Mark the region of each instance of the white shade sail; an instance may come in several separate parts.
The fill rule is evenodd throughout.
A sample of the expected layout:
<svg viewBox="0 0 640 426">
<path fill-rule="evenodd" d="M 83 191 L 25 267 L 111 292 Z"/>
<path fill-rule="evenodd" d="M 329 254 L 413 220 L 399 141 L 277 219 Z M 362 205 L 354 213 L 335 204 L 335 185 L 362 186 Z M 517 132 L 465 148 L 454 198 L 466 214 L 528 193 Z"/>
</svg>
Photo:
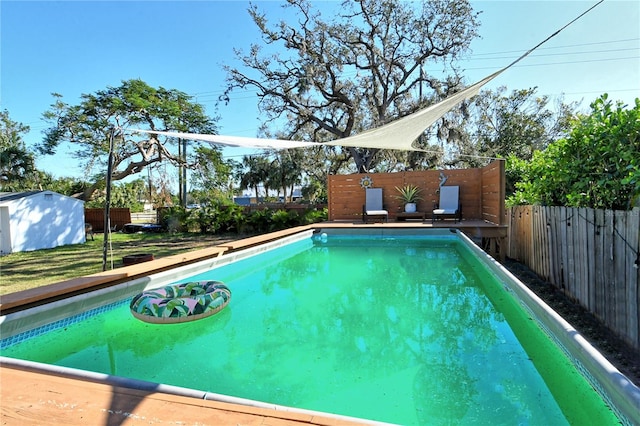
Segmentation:
<svg viewBox="0 0 640 426">
<path fill-rule="evenodd" d="M 447 98 L 442 101 L 380 127 L 363 132 L 353 136 L 322 143 L 321 145 L 352 147 L 418 151 L 423 151 L 413 145 L 417 138 L 429 127 L 459 103 L 478 94 L 482 87 L 505 70 L 505 68 L 494 73 L 471 86 Z M 277 139 L 271 139 L 192 133 L 159 131 L 136 129 L 127 129 L 127 131 L 154 134 L 183 139 L 197 140 L 232 147 L 264 149 L 283 149 L 300 148 L 318 145 L 317 142 L 294 141 Z"/>
<path fill-rule="evenodd" d="M 330 145 L 371 148 L 390 149 L 413 151 L 423 151 L 423 149 L 416 148 L 413 144 L 424 131 L 458 104 L 465 100 L 477 95 L 482 87 L 505 70 L 505 68 L 466 88 L 462 91 L 448 97 L 442 101 L 380 127 L 363 132 L 356 135 L 325 143 Z"/>
<path fill-rule="evenodd" d="M 507 66 L 472 85 L 462 91 L 448 97 L 442 101 L 382 126 L 348 137 L 322 143 L 322 145 L 367 148 L 418 151 L 425 151 L 414 146 L 414 143 L 423 132 L 454 107 L 463 101 L 477 95 L 482 87 L 506 70 L 517 63 L 546 42 L 601 3 L 604 0 L 600 1 L 529 50 Z M 203 141 L 231 147 L 274 149 L 286 149 L 307 147 L 320 144 L 316 142 L 297 141 L 204 134 L 159 131 L 136 129 L 124 129 L 131 132 L 138 132 L 161 135 L 178 138 Z"/>
</svg>

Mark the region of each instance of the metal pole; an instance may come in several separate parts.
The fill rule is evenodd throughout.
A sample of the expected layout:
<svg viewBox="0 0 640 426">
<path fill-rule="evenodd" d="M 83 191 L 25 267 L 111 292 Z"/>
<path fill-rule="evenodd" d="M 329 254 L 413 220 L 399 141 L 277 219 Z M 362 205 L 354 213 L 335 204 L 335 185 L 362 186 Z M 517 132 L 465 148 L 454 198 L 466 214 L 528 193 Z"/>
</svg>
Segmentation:
<svg viewBox="0 0 640 426">
<path fill-rule="evenodd" d="M 183 192 L 183 175 L 182 171 L 184 166 L 182 163 L 179 163 L 178 168 L 178 180 L 179 180 L 178 184 L 180 205 L 184 207 L 185 206 L 183 202 L 184 198 L 185 198 Z M 182 140 L 178 138 L 178 156 L 181 161 L 182 158 Z"/>
<path fill-rule="evenodd" d="M 114 141 L 115 127 L 111 129 L 109 139 L 109 151 L 108 164 L 106 178 L 106 188 L 105 205 L 104 222 L 103 255 L 103 271 L 107 271 L 107 257 L 110 227 L 110 207 L 111 189 L 111 185 L 113 162 Z"/>
<path fill-rule="evenodd" d="M 186 209 L 187 203 L 187 165 L 186 167 L 187 161 L 187 140 L 183 138 L 182 142 L 183 146 L 182 153 L 183 157 L 182 178 L 182 191 L 183 197 L 182 204 Z"/>
</svg>

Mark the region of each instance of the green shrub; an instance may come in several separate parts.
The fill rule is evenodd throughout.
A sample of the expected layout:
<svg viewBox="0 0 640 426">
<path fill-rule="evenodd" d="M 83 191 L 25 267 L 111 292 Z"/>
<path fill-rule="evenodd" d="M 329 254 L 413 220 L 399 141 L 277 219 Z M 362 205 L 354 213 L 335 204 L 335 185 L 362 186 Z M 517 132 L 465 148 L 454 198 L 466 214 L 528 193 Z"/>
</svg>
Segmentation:
<svg viewBox="0 0 640 426">
<path fill-rule="evenodd" d="M 175 206 L 171 207 L 163 207 L 160 211 L 160 224 L 165 231 L 172 232 L 183 232 L 187 230 L 190 223 L 189 219 L 189 212 L 181 206 Z"/>
<path fill-rule="evenodd" d="M 219 206 L 217 220 L 218 218 L 218 231 L 224 233 L 244 233 L 247 227 L 247 218 L 243 207 L 233 204 L 228 205 L 223 205 Z"/>
<path fill-rule="evenodd" d="M 328 212 L 326 208 L 320 210 L 314 209 L 308 209 L 302 214 L 294 210 L 284 210 L 260 209 L 247 214 L 244 207 L 233 204 L 218 203 L 197 209 L 187 210 L 181 207 L 162 208 L 160 216 L 163 228 L 171 232 L 183 231 L 210 234 L 222 233 L 229 234 L 264 233 L 302 225 L 306 225 L 327 220 Z"/>
<path fill-rule="evenodd" d="M 190 210 L 186 218 L 186 226 L 189 231 L 193 232 L 195 231 L 208 234 L 215 234 L 219 227 L 217 221 L 218 211 L 215 206 L 207 206 L 201 208 Z"/>
<path fill-rule="evenodd" d="M 635 99 L 635 108 L 627 109 L 619 102 L 614 105 L 605 94 L 590 105 L 592 110 L 589 115 L 582 115 L 574 118 L 569 136 L 552 143 L 543 151 L 536 152 L 526 170 L 522 174 L 522 180 L 516 184 L 517 192 L 509 199 L 509 203 L 517 203 L 628 210 L 632 208 L 640 195 L 640 110 L 640 99 Z"/>
<path fill-rule="evenodd" d="M 306 225 L 326 221 L 328 218 L 328 209 L 326 208 L 320 209 L 322 210 L 312 209 L 306 210 L 304 214 L 300 219 L 300 225 Z"/>
<path fill-rule="evenodd" d="M 249 232 L 256 233 L 261 233 L 268 232 L 270 229 L 271 218 L 272 214 L 272 210 L 266 209 L 261 209 L 253 212 L 248 216 L 247 223 Z"/>
</svg>

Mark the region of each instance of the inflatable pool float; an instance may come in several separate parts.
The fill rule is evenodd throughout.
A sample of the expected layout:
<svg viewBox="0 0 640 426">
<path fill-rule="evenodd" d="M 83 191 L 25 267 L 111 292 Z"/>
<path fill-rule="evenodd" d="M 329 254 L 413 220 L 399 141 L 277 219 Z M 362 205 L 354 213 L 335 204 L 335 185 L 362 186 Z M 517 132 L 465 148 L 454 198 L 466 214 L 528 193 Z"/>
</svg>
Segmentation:
<svg viewBox="0 0 640 426">
<path fill-rule="evenodd" d="M 222 310 L 230 302 L 231 292 L 221 281 L 199 281 L 172 285 L 157 289 L 145 291 L 135 296 L 130 303 L 130 309 L 133 316 L 144 322 L 159 324 L 187 322 L 211 316 Z"/>
</svg>

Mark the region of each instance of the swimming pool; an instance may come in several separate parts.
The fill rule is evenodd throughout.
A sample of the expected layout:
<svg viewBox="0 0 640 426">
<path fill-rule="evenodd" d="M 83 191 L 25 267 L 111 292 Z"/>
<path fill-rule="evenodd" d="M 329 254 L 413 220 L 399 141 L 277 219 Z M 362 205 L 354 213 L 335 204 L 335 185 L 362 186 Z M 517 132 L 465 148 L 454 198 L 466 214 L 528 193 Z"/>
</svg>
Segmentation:
<svg viewBox="0 0 640 426">
<path fill-rule="evenodd" d="M 555 339 L 570 353 L 571 341 L 563 341 L 566 325 L 557 328 L 544 307 L 520 302 L 528 297 L 526 290 L 508 282 L 508 274 L 484 255 L 463 236 L 446 231 L 417 236 L 414 231 L 384 230 L 364 238 L 359 232 L 345 233 L 326 229 L 290 238 L 273 246 L 266 246 L 123 285 L 71 303 L 56 302 L 57 307 L 20 315 L 2 323 L 3 355 L 202 390 L 214 396 L 227 395 L 275 404 L 402 424 L 474 423 L 495 422 L 497 413 L 504 423 L 555 424 L 617 423 L 603 401 L 570 363 L 570 359 L 541 330 L 560 335 Z M 233 296 L 229 307 L 214 317 L 185 325 L 147 325 L 132 318 L 128 312 L 128 298 L 145 287 L 156 287 L 179 280 L 220 279 L 232 288 Z M 577 357 L 575 361 L 616 405 L 622 419 L 638 400 L 626 401 L 598 379 L 602 373 Z M 46 323 L 54 315 L 61 317 L 56 332 Z M 27 321 L 44 326 L 37 330 L 21 330 Z M 82 321 L 66 318 L 80 309 L 84 313 Z M 531 320 L 531 316 L 548 320 L 541 325 Z M 100 334 L 98 343 L 92 342 L 91 334 Z M 71 347 L 60 347 L 63 339 Z"/>
</svg>

